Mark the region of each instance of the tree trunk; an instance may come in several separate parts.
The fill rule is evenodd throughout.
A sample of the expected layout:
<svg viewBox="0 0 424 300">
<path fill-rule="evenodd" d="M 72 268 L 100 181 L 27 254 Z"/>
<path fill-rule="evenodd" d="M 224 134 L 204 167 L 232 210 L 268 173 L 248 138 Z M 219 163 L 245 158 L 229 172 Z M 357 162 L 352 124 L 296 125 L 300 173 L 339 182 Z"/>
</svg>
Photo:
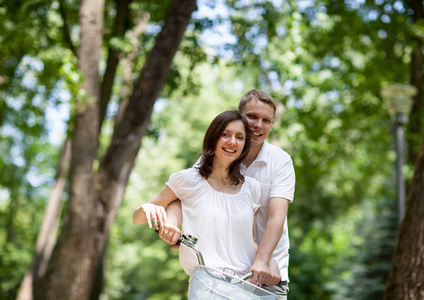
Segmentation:
<svg viewBox="0 0 424 300">
<path fill-rule="evenodd" d="M 20 286 L 16 300 L 33 300 L 33 285 L 37 278 L 44 276 L 56 239 L 56 234 L 58 227 L 62 205 L 61 198 L 66 183 L 66 179 L 71 157 L 71 142 L 67 139 L 64 144 L 60 160 L 57 171 L 55 184 L 52 189 L 47 203 L 41 228 L 37 238 L 36 251 L 33 264 L 30 270 L 26 274 Z"/>
<path fill-rule="evenodd" d="M 75 100 L 73 109 L 74 117 L 74 126 L 72 144 L 72 154 L 70 176 L 70 189 L 67 214 L 65 218 L 65 223 L 49 264 L 46 274 L 35 291 L 36 299 L 88 299 L 90 295 L 95 272 L 96 252 L 97 244 L 95 238 L 96 224 L 93 186 L 94 182 L 93 163 L 97 155 L 99 122 L 99 107 L 98 102 L 100 91 L 98 69 L 102 39 L 104 4 L 104 0 L 85 0 L 81 2 L 80 13 L 80 41 L 78 67 L 84 76 L 80 94 Z"/>
<path fill-rule="evenodd" d="M 423 143 L 415 165 L 415 169 L 408 195 L 405 216 L 399 230 L 397 244 L 393 256 L 391 269 L 388 280 L 388 284 L 385 295 L 385 300 L 407 300 L 424 299 L 424 208 L 424 136 Z"/>
<path fill-rule="evenodd" d="M 388 282 L 384 298 L 386 300 L 407 300 L 424 299 L 424 196 L 424 136 L 422 137 L 421 145 L 421 149 L 419 150 L 420 143 L 419 139 L 422 132 L 422 113 L 423 109 L 422 100 L 423 95 L 422 90 L 423 69 L 422 41 L 421 37 L 416 36 L 412 38 L 414 48 L 411 59 L 411 84 L 417 88 L 418 92 L 414 99 L 412 110 L 410 118 L 408 139 L 409 149 L 408 157 L 411 164 L 415 163 L 414 174 L 408 192 L 405 215 L 398 232 L 397 243 L 393 254 L 391 270 L 389 275 Z M 414 11 L 413 19 L 414 24 L 418 24 L 424 20 L 424 9 L 421 0 L 411 0 L 405 3 Z"/>
<path fill-rule="evenodd" d="M 411 57 L 411 75 L 410 84 L 416 87 L 418 92 L 414 97 L 413 105 L 408 126 L 408 130 L 407 141 L 409 146 L 408 153 L 408 160 L 410 164 L 414 164 L 419 153 L 423 123 L 422 122 L 422 116 L 424 115 L 423 96 L 423 42 L 422 37 L 418 36 L 412 37 L 413 49 Z M 412 0 L 408 3 L 414 12 L 413 17 L 413 21 L 416 26 L 424 21 L 424 7 L 422 1 L 418 0 Z"/>
<path fill-rule="evenodd" d="M 100 52 L 102 20 L 104 4 L 101 0 L 84 0 L 80 9 L 81 20 L 81 39 L 79 55 L 79 66 L 85 78 L 83 85 L 86 95 L 85 101 L 78 100 L 74 109 L 75 113 L 70 181 L 70 194 L 68 208 L 63 229 L 56 246 L 45 277 L 37 288 L 37 299 L 89 299 L 97 269 L 107 242 L 110 226 L 121 203 L 127 182 L 152 113 L 153 105 L 164 83 L 174 56 L 182 39 L 185 29 L 196 6 L 196 0 L 174 0 L 171 4 L 162 30 L 156 39 L 155 45 L 147 58 L 121 121 L 116 123 L 112 141 L 99 167 L 98 173 L 93 173 L 93 162 L 96 156 L 98 136 L 99 114 L 98 56 Z"/>
<path fill-rule="evenodd" d="M 121 60 L 122 66 L 123 66 L 122 83 L 121 91 L 119 97 L 121 100 L 117 114 L 115 120 L 119 123 L 126 108 L 128 103 L 128 99 L 131 94 L 134 77 L 133 71 L 134 67 L 133 61 L 138 52 L 139 47 L 141 42 L 138 38 L 145 28 L 147 24 L 148 19 L 148 15 L 141 12 L 137 16 L 134 21 L 135 25 L 132 32 L 131 36 L 132 52 L 128 54 L 125 58 Z M 99 259 L 99 265 L 97 269 L 96 277 L 93 285 L 93 289 L 91 297 L 91 300 L 95 300 L 98 299 L 102 290 L 103 280 L 103 275 L 105 258 L 107 243 L 106 243 L 100 258 Z M 100 116 L 100 117 L 102 121 L 102 116 Z"/>
</svg>

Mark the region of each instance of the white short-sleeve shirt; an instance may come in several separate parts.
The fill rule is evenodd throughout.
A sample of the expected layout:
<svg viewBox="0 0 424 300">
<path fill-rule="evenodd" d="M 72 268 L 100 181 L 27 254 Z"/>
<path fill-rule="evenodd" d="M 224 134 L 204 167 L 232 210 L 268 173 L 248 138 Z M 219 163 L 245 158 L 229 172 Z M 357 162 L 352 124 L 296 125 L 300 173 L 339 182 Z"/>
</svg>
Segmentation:
<svg viewBox="0 0 424 300">
<path fill-rule="evenodd" d="M 243 164 L 241 170 L 244 175 L 255 178 L 261 184 L 261 201 L 256 220 L 257 228 L 257 242 L 259 245 L 264 233 L 267 219 L 269 203 L 269 199 L 275 197 L 285 198 L 291 202 L 293 202 L 295 186 L 295 174 L 292 160 L 289 154 L 274 145 L 264 142 L 262 147 L 257 157 L 247 169 Z M 278 263 L 283 281 L 288 281 L 289 245 L 289 239 L 287 221 L 286 217 L 284 224 L 284 228 L 282 236 L 274 251 L 272 256 Z"/>
<path fill-rule="evenodd" d="M 198 238 L 196 247 L 202 254 L 206 265 L 220 270 L 227 268 L 234 270 L 235 274 L 240 277 L 248 273 L 255 256 L 255 252 L 252 229 L 255 213 L 259 206 L 261 187 L 255 179 L 245 176 L 245 181 L 237 194 L 228 194 L 216 191 L 209 184 L 199 173 L 196 168 L 190 168 L 171 175 L 167 184 L 181 201 L 182 209 L 182 232 Z M 198 261 L 192 250 L 185 247 L 180 247 L 179 256 L 181 265 L 185 272 L 191 276 Z"/>
</svg>

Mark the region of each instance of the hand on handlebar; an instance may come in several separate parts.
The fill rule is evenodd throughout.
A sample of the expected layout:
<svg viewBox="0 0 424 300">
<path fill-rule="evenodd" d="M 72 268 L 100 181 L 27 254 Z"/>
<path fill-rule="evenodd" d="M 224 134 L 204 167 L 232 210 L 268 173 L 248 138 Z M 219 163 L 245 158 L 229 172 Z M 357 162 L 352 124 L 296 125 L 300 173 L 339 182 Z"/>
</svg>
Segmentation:
<svg viewBox="0 0 424 300">
<path fill-rule="evenodd" d="M 159 230 L 159 234 L 160 238 L 166 242 L 171 245 L 171 249 L 177 249 L 180 247 L 177 244 L 179 238 L 182 234 L 180 229 L 176 226 L 171 225 L 164 223 L 166 224 L 161 225 L 160 229 Z"/>
<path fill-rule="evenodd" d="M 250 270 L 254 275 L 250 278 L 250 282 L 258 286 L 265 284 L 269 286 L 275 285 L 279 283 L 281 279 L 281 277 L 277 263 L 273 259 L 267 264 L 261 261 L 255 261 Z"/>
<path fill-rule="evenodd" d="M 276 285 L 282 280 L 281 275 L 279 267 L 277 263 L 274 259 L 271 259 L 269 265 L 271 273 L 271 276 L 268 281 L 264 282 L 265 285 L 272 286 Z"/>
</svg>

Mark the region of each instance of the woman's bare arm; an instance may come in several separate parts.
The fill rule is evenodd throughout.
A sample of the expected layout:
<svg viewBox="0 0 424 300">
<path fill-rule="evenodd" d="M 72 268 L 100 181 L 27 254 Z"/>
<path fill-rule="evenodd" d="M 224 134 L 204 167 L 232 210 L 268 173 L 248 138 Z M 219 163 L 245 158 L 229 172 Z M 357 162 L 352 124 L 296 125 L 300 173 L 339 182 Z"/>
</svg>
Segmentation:
<svg viewBox="0 0 424 300">
<path fill-rule="evenodd" d="M 161 224 L 165 224 L 167 221 L 167 215 L 164 209 L 171 203 L 177 199 L 177 197 L 170 187 L 165 185 L 161 191 L 151 200 L 147 203 L 142 204 L 138 206 L 134 212 L 133 217 L 133 224 L 143 224 L 147 222 L 150 228 L 152 228 L 151 220 L 153 220 L 153 223 L 156 229 L 159 229 Z"/>
</svg>

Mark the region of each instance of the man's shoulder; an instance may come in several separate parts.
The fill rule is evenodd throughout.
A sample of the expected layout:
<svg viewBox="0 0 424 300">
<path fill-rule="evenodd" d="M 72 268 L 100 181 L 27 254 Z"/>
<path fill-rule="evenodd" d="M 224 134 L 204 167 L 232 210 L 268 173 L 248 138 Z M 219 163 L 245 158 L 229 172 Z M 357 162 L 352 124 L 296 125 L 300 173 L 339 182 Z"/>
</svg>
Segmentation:
<svg viewBox="0 0 424 300">
<path fill-rule="evenodd" d="M 266 147 L 268 159 L 270 160 L 282 162 L 291 161 L 292 159 L 290 155 L 284 150 L 277 146 L 269 143 L 266 143 Z"/>
</svg>

